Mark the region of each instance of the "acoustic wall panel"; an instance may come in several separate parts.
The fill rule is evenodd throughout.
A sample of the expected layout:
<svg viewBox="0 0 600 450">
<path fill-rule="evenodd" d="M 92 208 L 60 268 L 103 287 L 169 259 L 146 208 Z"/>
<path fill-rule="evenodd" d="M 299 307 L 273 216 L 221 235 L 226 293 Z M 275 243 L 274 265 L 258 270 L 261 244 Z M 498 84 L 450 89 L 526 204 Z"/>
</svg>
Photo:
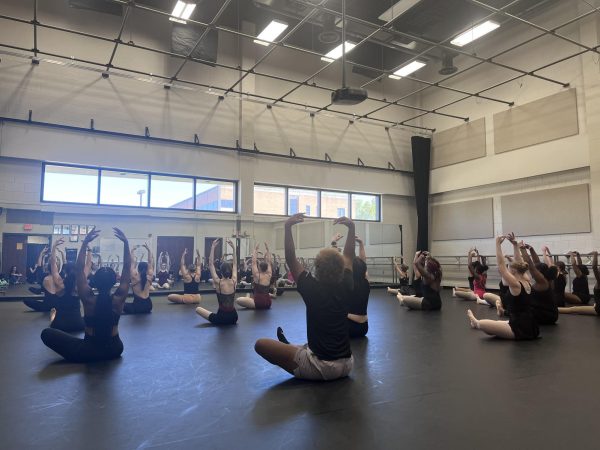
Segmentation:
<svg viewBox="0 0 600 450">
<path fill-rule="evenodd" d="M 525 236 L 574 233 L 591 232 L 589 184 L 580 185 L 502 196 L 501 198 L 502 220 L 504 232 L 514 231 L 517 236 Z"/>
<path fill-rule="evenodd" d="M 496 154 L 502 153 L 574 135 L 579 134 L 576 89 L 569 89 L 556 94 L 495 114 L 493 118 L 494 130 L 494 150 Z"/>
<path fill-rule="evenodd" d="M 476 200 L 440 205 L 434 205 L 432 208 L 432 239 L 437 241 L 446 240 L 488 238 L 494 237 L 493 220 L 493 202 L 492 198 Z"/>
<path fill-rule="evenodd" d="M 450 165 L 486 156 L 486 142 L 485 119 L 481 118 L 450 129 L 433 134 L 432 143 L 432 151 L 431 168 L 433 169 Z"/>
<path fill-rule="evenodd" d="M 402 236 L 399 225 L 395 224 L 369 224 L 369 245 L 389 244 L 393 244 L 400 243 L 402 239 Z"/>
<path fill-rule="evenodd" d="M 278 249 L 284 249 L 284 229 L 282 228 L 278 228 L 276 229 L 275 230 L 275 239 L 276 243 L 275 248 Z"/>
</svg>

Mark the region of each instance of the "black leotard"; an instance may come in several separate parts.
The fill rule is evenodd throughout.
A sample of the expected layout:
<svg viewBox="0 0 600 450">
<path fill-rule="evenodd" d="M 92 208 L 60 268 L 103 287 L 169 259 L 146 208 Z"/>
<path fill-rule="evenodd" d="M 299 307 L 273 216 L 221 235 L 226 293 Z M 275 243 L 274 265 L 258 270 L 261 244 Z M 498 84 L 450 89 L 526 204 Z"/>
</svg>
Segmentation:
<svg viewBox="0 0 600 450">
<path fill-rule="evenodd" d="M 43 300 L 29 299 L 24 300 L 23 303 L 27 306 L 35 311 L 42 312 L 49 312 L 51 309 L 56 307 L 57 296 L 48 292 L 42 285 L 42 289 L 44 293 L 44 297 Z"/>
<path fill-rule="evenodd" d="M 506 295 L 506 301 L 509 307 L 508 309 L 510 318 L 509 324 L 515 336 L 515 340 L 527 340 L 536 339 L 539 335 L 539 328 L 534 316 L 531 303 L 531 294 L 526 292 L 525 288 L 521 282 L 521 290 L 518 296 L 514 296 L 509 289 Z"/>
<path fill-rule="evenodd" d="M 354 282 L 353 289 L 347 291 L 347 303 L 348 313 L 366 317 L 370 290 L 370 283 L 365 279 L 358 282 Z M 358 323 L 352 320 L 348 319 L 349 335 L 351 338 L 362 337 L 366 335 L 368 331 L 368 320 L 362 323 Z"/>
<path fill-rule="evenodd" d="M 587 276 L 582 275 L 573 279 L 572 286 L 572 293 L 578 297 L 582 302 L 585 305 L 589 304 L 591 297 L 589 289 L 588 281 Z"/>
<path fill-rule="evenodd" d="M 67 332 L 76 332 L 84 330 L 84 322 L 81 314 L 80 301 L 78 296 L 74 295 L 65 295 L 61 297 L 55 297 L 56 311 L 56 316 L 50 326 L 55 329 L 61 330 Z"/>
<path fill-rule="evenodd" d="M 169 276 L 169 272 L 167 271 L 159 271 L 157 274 L 157 280 L 160 287 L 161 285 L 161 288 L 164 284 L 168 283 Z"/>
<path fill-rule="evenodd" d="M 211 313 L 207 319 L 212 323 L 218 325 L 232 325 L 237 323 L 238 317 L 237 312 L 234 307 L 235 297 L 235 292 L 228 294 L 224 294 L 217 292 L 217 297 L 219 304 L 219 308 L 217 313 Z"/>
<path fill-rule="evenodd" d="M 184 283 L 184 294 L 198 294 L 199 292 L 199 282 L 195 281 L 195 277 L 192 277 L 192 281 L 188 282 L 189 283 Z"/>
<path fill-rule="evenodd" d="M 567 281 L 565 274 L 560 273 L 557 278 L 553 282 L 553 286 L 554 296 L 555 302 L 558 307 L 565 307 L 565 292 Z"/>
<path fill-rule="evenodd" d="M 546 291 L 540 291 L 532 290 L 531 297 L 531 301 L 534 317 L 539 324 L 546 325 L 555 324 L 558 319 L 559 314 L 552 288 L 550 286 Z"/>
<path fill-rule="evenodd" d="M 146 298 L 140 297 L 133 292 L 133 303 L 124 303 L 123 314 L 146 314 L 151 312 L 153 306 L 152 301 L 150 297 Z"/>
<path fill-rule="evenodd" d="M 440 310 L 442 306 L 441 300 L 440 293 L 431 288 L 428 284 L 423 283 L 422 286 L 423 299 L 421 305 L 421 310 Z"/>
<path fill-rule="evenodd" d="M 270 294 L 270 286 L 261 285 L 256 283 L 253 286 L 253 298 L 255 306 L 255 309 L 259 310 L 270 309 L 272 302 Z"/>
</svg>

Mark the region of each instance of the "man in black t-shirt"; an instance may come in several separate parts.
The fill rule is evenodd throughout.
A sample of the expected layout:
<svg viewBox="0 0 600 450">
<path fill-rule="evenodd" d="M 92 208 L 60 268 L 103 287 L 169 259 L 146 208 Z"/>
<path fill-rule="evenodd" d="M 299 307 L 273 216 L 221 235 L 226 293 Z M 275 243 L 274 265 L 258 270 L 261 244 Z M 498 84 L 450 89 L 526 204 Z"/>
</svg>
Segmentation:
<svg viewBox="0 0 600 450">
<path fill-rule="evenodd" d="M 279 329 L 280 341 L 269 339 L 259 339 L 255 345 L 256 352 L 270 363 L 277 365 L 298 378 L 316 380 L 332 380 L 347 376 L 352 368 L 353 363 L 348 332 L 347 313 L 347 296 L 352 287 L 352 262 L 355 256 L 355 226 L 351 219 L 344 217 L 335 220 L 333 224 L 340 224 L 348 227 L 348 237 L 345 244 L 343 255 L 333 248 L 327 248 L 320 251 L 315 260 L 315 277 L 306 271 L 296 257 L 294 243 L 291 231 L 292 226 L 304 221 L 304 214 L 296 214 L 288 219 L 285 225 L 285 257 L 306 306 L 306 314 L 308 343 L 303 346 L 290 345 Z"/>
</svg>

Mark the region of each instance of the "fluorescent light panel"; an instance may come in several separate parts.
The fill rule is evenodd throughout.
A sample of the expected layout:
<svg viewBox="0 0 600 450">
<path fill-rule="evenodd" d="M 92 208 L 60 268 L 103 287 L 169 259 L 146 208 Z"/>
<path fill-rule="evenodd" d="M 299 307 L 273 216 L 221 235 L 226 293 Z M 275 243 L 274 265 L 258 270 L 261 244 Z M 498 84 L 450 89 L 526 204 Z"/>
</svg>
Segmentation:
<svg viewBox="0 0 600 450">
<path fill-rule="evenodd" d="M 388 22 L 403 14 L 421 1 L 422 0 L 401 0 L 395 4 L 378 17 L 380 21 Z"/>
<path fill-rule="evenodd" d="M 272 42 L 288 28 L 288 24 L 284 22 L 276 20 L 272 20 L 265 28 L 257 37 L 254 42 L 261 45 L 268 46 Z"/>
<path fill-rule="evenodd" d="M 501 25 L 492 21 L 487 21 L 470 29 L 462 33 L 450 42 L 456 46 L 461 47 L 468 44 L 498 28 Z"/>
<path fill-rule="evenodd" d="M 178 0 L 169 19 L 170 20 L 176 22 L 185 24 L 187 19 L 189 19 L 196 6 L 196 3 L 188 3 Z"/>
<path fill-rule="evenodd" d="M 326 62 L 332 62 L 337 59 L 341 57 L 343 52 L 343 44 L 340 44 L 320 59 Z M 346 54 L 352 50 L 356 45 L 356 44 L 352 42 L 346 41 L 345 46 Z"/>
<path fill-rule="evenodd" d="M 389 75 L 389 78 L 396 79 L 400 79 L 409 75 L 420 69 L 426 65 L 426 63 L 421 61 L 416 60 L 402 67 L 394 72 L 393 74 Z"/>
</svg>

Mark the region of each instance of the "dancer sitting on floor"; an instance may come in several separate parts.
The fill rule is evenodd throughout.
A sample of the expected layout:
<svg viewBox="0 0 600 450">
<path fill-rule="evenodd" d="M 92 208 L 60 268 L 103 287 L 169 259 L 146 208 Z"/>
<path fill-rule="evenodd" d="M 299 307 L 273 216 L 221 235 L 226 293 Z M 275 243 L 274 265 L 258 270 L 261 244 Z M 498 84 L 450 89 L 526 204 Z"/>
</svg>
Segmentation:
<svg viewBox="0 0 600 450">
<path fill-rule="evenodd" d="M 430 256 L 429 252 L 423 251 L 419 251 L 415 256 L 413 263 L 415 269 L 415 273 L 419 273 L 421 281 L 422 296 L 413 295 L 409 296 L 404 296 L 400 293 L 396 296 L 402 306 L 417 310 L 440 310 L 442 306 L 440 294 L 442 275 L 442 270 L 438 261 L 434 258 Z"/>
<path fill-rule="evenodd" d="M 255 342 L 255 351 L 269 362 L 282 368 L 297 378 L 315 380 L 332 380 L 348 376 L 353 366 L 353 360 L 350 344 L 347 314 L 348 295 L 352 285 L 352 268 L 355 255 L 355 225 L 351 219 L 344 217 L 335 220 L 333 224 L 339 224 L 348 227 L 348 234 L 342 256 L 337 249 L 329 247 L 320 251 L 314 262 L 315 276 L 306 271 L 296 257 L 292 231 L 293 226 L 304 221 L 304 214 L 295 214 L 286 221 L 284 229 L 285 259 L 297 283 L 297 288 L 306 306 L 306 322 L 308 343 L 303 346 L 291 345 L 285 337 L 280 327 L 277 331 L 279 341 L 271 339 L 261 338 Z"/>
<path fill-rule="evenodd" d="M 363 241 L 356 235 L 355 240 L 359 246 L 359 256 L 353 258 L 353 289 L 351 293 L 348 297 L 348 317 L 349 335 L 351 338 L 364 337 L 368 331 L 368 319 L 367 310 L 370 292 L 370 286 L 367 273 L 366 254 Z"/>
<path fill-rule="evenodd" d="M 160 269 L 156 274 L 156 281 L 152 283 L 154 287 L 160 289 L 171 289 L 172 285 L 170 278 L 170 274 L 169 270 L 170 264 L 170 258 L 168 252 L 161 252 L 158 259 L 158 264 L 160 265 Z"/>
<path fill-rule="evenodd" d="M 64 239 L 60 238 L 53 244 L 50 260 L 51 280 L 46 284 L 49 289 L 54 292 L 54 306 L 51 310 L 50 317 L 50 327 L 67 332 L 79 332 L 84 330 L 84 323 L 81 313 L 80 299 L 76 292 L 76 272 L 74 264 L 68 263 L 63 266 L 63 271 L 59 273 L 57 255 L 58 247 L 64 243 Z M 64 273 L 64 279 L 60 274 Z"/>
<path fill-rule="evenodd" d="M 540 325 L 548 325 L 555 324 L 558 319 L 558 309 L 555 302 L 552 284 L 552 280 L 556 278 L 557 271 L 556 267 L 548 267 L 547 263 L 542 263 L 539 258 L 533 247 L 527 244 L 521 243 L 519 247 L 523 258 L 529 267 L 529 271 L 535 282 L 532 286 L 532 308 L 535 319 Z"/>
<path fill-rule="evenodd" d="M 253 297 L 248 296 L 240 297 L 234 302 L 239 306 L 250 309 L 270 309 L 272 302 L 270 292 L 272 273 L 272 268 L 271 255 L 267 244 L 265 241 L 265 252 L 264 261 L 258 262 L 257 254 L 261 244 L 256 244 L 252 257 L 252 263 L 251 267 L 253 280 Z"/>
<path fill-rule="evenodd" d="M 504 298 L 508 305 L 509 321 L 477 319 L 469 308 L 467 314 L 472 328 L 480 330 L 489 335 L 505 339 L 520 340 L 536 339 L 539 335 L 539 329 L 533 313 L 531 302 L 531 286 L 526 275 L 529 266 L 524 262 L 515 260 L 507 268 L 502 251 L 502 244 L 507 237 L 499 236 L 496 240 L 496 260 L 503 284 L 509 288 Z"/>
<path fill-rule="evenodd" d="M 485 300 L 488 266 L 482 261 L 481 257 L 476 250 L 471 250 L 468 255 L 469 282 L 473 287 L 470 289 L 459 287 L 453 288 L 453 296 L 469 300 L 476 301 L 477 304 L 482 304 L 491 306 L 495 306 L 495 304 Z M 474 257 L 478 257 L 476 261 L 472 261 Z"/>
<path fill-rule="evenodd" d="M 600 271 L 598 267 L 598 251 L 593 251 L 592 253 L 593 257 L 592 266 L 593 271 L 596 281 L 594 288 L 595 306 L 584 305 L 580 306 L 563 307 L 559 307 L 558 310 L 560 314 L 570 314 L 593 315 L 600 316 Z"/>
<path fill-rule="evenodd" d="M 387 292 L 392 295 L 396 296 L 398 293 L 402 293 L 404 295 L 409 295 L 409 280 L 408 267 L 406 264 L 400 263 L 396 257 L 394 257 L 393 262 L 394 268 L 398 276 L 399 282 L 399 286 L 397 289 L 389 287 L 387 288 Z"/>
<path fill-rule="evenodd" d="M 213 313 L 205 308 L 199 307 L 196 308 L 196 313 L 213 324 L 218 325 L 233 325 L 237 323 L 238 315 L 234 306 L 237 281 L 237 257 L 235 247 L 230 239 L 226 239 L 226 243 L 232 248 L 233 259 L 232 263 L 224 262 L 221 265 L 220 270 L 222 278 L 218 276 L 215 266 L 215 257 L 214 259 L 215 248 L 221 239 L 216 239 L 212 243 L 209 259 L 209 268 L 211 272 L 213 286 L 215 288 L 219 306 L 217 313 Z"/>
<path fill-rule="evenodd" d="M 64 239 L 60 238 L 53 246 L 52 251 L 53 255 L 49 259 L 49 272 L 43 277 L 41 289 L 39 291 L 33 288 L 29 288 L 30 291 L 38 294 L 43 292 L 43 300 L 31 299 L 27 299 L 23 301 L 24 304 L 33 310 L 39 312 L 49 312 L 56 307 L 57 295 L 58 290 L 55 280 L 57 279 L 52 274 L 52 267 L 54 267 L 58 278 L 60 274 L 59 264 L 61 260 L 57 256 L 56 246 L 58 242 L 63 243 Z"/>
<path fill-rule="evenodd" d="M 589 304 L 591 297 L 589 290 L 588 279 L 589 271 L 586 265 L 583 264 L 581 256 L 579 252 L 573 251 L 569 253 L 571 263 L 575 276 L 572 282 L 572 293 L 565 293 L 565 302 L 574 305 L 585 305 Z"/>
<path fill-rule="evenodd" d="M 180 273 L 183 280 L 184 294 L 169 294 L 167 298 L 171 303 L 186 304 L 198 304 L 201 300 L 201 296 L 199 293 L 199 288 L 201 273 L 200 274 L 201 269 L 198 264 L 193 264 L 188 268 L 185 263 L 186 256 L 188 251 L 186 247 L 182 255 L 180 265 Z M 199 257 L 199 253 L 197 250 L 197 261 Z"/>
<path fill-rule="evenodd" d="M 554 300 L 557 307 L 565 307 L 565 291 L 567 283 L 567 274 L 565 262 L 557 261 L 555 265 L 549 249 L 547 246 L 543 246 L 542 249 L 545 263 L 549 267 L 556 267 L 556 277 L 552 281 L 552 285 Z"/>
<path fill-rule="evenodd" d="M 133 296 L 133 303 L 124 303 L 123 314 L 143 314 L 152 312 L 152 301 L 150 297 L 150 290 L 154 276 L 154 262 L 152 253 L 147 243 L 142 246 L 148 251 L 148 262 L 139 262 L 136 267 L 134 260 L 134 252 L 140 246 L 135 246 L 131 252 L 131 259 L 132 263 L 130 269 L 131 284 Z"/>
<path fill-rule="evenodd" d="M 31 284 L 41 283 L 42 279 L 43 269 L 43 261 L 49 249 L 46 245 L 41 251 L 37 259 L 35 264 L 27 269 L 27 282 Z"/>
<path fill-rule="evenodd" d="M 121 230 L 113 228 L 115 237 L 123 242 L 124 246 L 123 269 L 118 287 L 115 293 L 111 294 L 112 289 L 116 282 L 117 277 L 113 269 L 105 267 L 100 268 L 94 276 L 95 284 L 98 290 L 98 295 L 94 294 L 88 283 L 84 270 L 87 250 L 88 245 L 99 235 L 100 231 L 94 228 L 85 237 L 78 255 L 76 264 L 77 290 L 84 307 L 85 335 L 83 340 L 61 331 L 49 328 L 43 330 L 41 336 L 43 343 L 67 360 L 74 362 L 90 362 L 117 358 L 123 353 L 123 344 L 119 336 L 118 324 L 129 289 L 130 277 L 130 252 L 128 240 Z"/>
</svg>

